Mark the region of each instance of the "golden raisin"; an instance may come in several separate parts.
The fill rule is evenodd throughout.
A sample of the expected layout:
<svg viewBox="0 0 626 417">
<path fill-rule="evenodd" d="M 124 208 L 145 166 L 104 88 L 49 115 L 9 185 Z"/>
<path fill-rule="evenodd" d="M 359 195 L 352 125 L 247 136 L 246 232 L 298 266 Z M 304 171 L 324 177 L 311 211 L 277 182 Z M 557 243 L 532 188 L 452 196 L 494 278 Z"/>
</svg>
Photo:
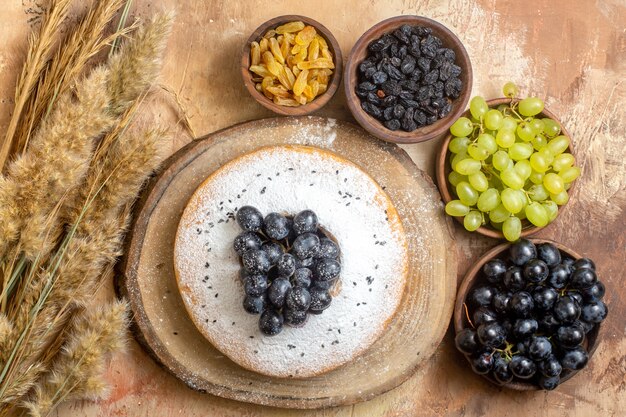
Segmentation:
<svg viewBox="0 0 626 417">
<path fill-rule="evenodd" d="M 250 70 L 254 75 L 251 80 L 255 83 L 255 89 L 277 104 L 287 106 L 297 106 L 307 104 L 326 91 L 334 68 L 333 58 L 326 41 L 312 26 L 307 26 L 302 22 L 290 22 L 273 29 L 268 30 L 258 42 L 252 42 L 250 46 Z"/>
</svg>

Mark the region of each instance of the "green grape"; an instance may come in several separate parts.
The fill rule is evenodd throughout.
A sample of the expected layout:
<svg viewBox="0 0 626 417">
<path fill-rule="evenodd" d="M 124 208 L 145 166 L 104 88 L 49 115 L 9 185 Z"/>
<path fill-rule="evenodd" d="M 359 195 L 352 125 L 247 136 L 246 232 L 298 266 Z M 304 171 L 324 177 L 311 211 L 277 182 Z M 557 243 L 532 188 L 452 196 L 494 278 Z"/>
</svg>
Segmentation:
<svg viewBox="0 0 626 417">
<path fill-rule="evenodd" d="M 462 181 L 456 187 L 456 193 L 460 200 L 463 204 L 468 206 L 472 206 L 476 204 L 478 199 L 478 193 L 468 182 Z"/>
<path fill-rule="evenodd" d="M 519 92 L 518 88 L 514 83 L 509 81 L 510 82 L 505 83 L 503 87 L 502 91 L 505 97 L 507 97 L 514 98 Z"/>
<path fill-rule="evenodd" d="M 520 219 L 513 216 L 506 219 L 503 224 L 502 229 L 504 236 L 507 240 L 512 242 L 518 240 L 521 234 L 521 230 L 522 228 Z"/>
<path fill-rule="evenodd" d="M 567 203 L 569 199 L 569 196 L 566 190 L 564 190 L 557 194 L 550 193 L 550 199 L 558 205 L 561 206 Z"/>
<path fill-rule="evenodd" d="M 552 119 L 548 118 L 543 118 L 544 126 L 544 132 L 546 136 L 550 137 L 554 137 L 558 135 L 561 131 L 561 127 L 560 126 L 557 122 Z"/>
<path fill-rule="evenodd" d="M 482 161 L 488 158 L 490 155 L 489 151 L 483 147 L 476 143 L 473 143 L 468 146 L 468 150 L 467 150 L 470 156 L 474 159 L 478 161 Z"/>
<path fill-rule="evenodd" d="M 469 207 L 465 205 L 459 200 L 452 200 L 446 204 L 445 209 L 446 213 L 451 216 L 466 216 L 469 212 Z"/>
<path fill-rule="evenodd" d="M 498 190 L 494 188 L 489 188 L 478 197 L 477 206 L 480 211 L 487 213 L 495 209 L 501 202 L 500 196 Z"/>
<path fill-rule="evenodd" d="M 464 176 L 455 171 L 451 171 L 449 175 L 448 176 L 448 180 L 451 185 L 455 187 L 459 183 L 463 181 L 467 181 L 468 180 L 467 176 Z"/>
<path fill-rule="evenodd" d="M 543 173 L 540 173 L 533 170 L 533 171 L 529 177 L 529 180 L 534 184 L 542 184 L 544 175 Z"/>
<path fill-rule="evenodd" d="M 574 164 L 575 160 L 574 156 L 569 153 L 563 153 L 556 156 L 552 163 L 552 167 L 554 171 L 559 172 L 566 168 L 570 167 Z"/>
<path fill-rule="evenodd" d="M 453 170 L 456 170 L 456 167 L 459 162 L 468 158 L 468 157 L 467 153 L 463 152 L 461 152 L 457 154 L 451 154 L 453 155 L 451 159 L 450 165 Z"/>
<path fill-rule="evenodd" d="M 460 137 L 469 136 L 472 132 L 473 128 L 473 124 L 467 117 L 461 117 L 451 125 L 450 130 L 453 136 Z"/>
<path fill-rule="evenodd" d="M 531 166 L 528 160 L 521 160 L 517 162 L 516 162 L 514 166 L 515 171 L 525 180 L 528 179 L 532 172 Z"/>
<path fill-rule="evenodd" d="M 552 164 L 553 160 L 554 160 L 555 156 L 550 149 L 546 146 L 539 150 L 538 153 L 542 155 L 548 162 L 550 164 Z"/>
<path fill-rule="evenodd" d="M 528 123 L 524 122 L 522 122 L 517 126 L 516 131 L 517 136 L 525 142 L 529 142 L 533 139 L 535 135 L 531 127 Z"/>
<path fill-rule="evenodd" d="M 463 151 L 466 151 L 470 142 L 469 138 L 465 137 L 454 137 L 450 142 L 448 148 L 452 153 L 459 153 Z"/>
<path fill-rule="evenodd" d="M 489 186 L 488 181 L 485 175 L 481 170 L 479 172 L 469 175 L 468 179 L 471 186 L 476 190 L 480 192 L 483 192 L 487 190 Z"/>
<path fill-rule="evenodd" d="M 502 222 L 495 222 L 491 221 L 489 222 L 491 226 L 491 227 L 495 229 L 495 230 L 502 231 Z"/>
<path fill-rule="evenodd" d="M 517 161 L 529 158 L 533 152 L 533 146 L 527 143 L 514 143 L 509 149 L 508 153 L 510 158 Z"/>
<path fill-rule="evenodd" d="M 541 203 L 533 202 L 527 206 L 525 210 L 526 218 L 534 225 L 538 227 L 543 227 L 547 225 L 549 221 L 549 215 L 544 207 Z"/>
<path fill-rule="evenodd" d="M 485 125 L 488 129 L 495 130 L 499 130 L 502 125 L 504 118 L 501 112 L 495 109 L 491 109 L 486 113 L 484 121 Z"/>
<path fill-rule="evenodd" d="M 514 130 L 508 130 L 500 129 L 496 135 L 496 141 L 497 145 L 503 148 L 510 148 L 514 144 L 516 139 Z"/>
<path fill-rule="evenodd" d="M 470 175 L 480 171 L 482 167 L 481 162 L 473 159 L 466 158 L 462 160 L 456 164 L 454 170 L 463 175 Z"/>
<path fill-rule="evenodd" d="M 498 150 L 492 157 L 492 163 L 495 168 L 500 171 L 502 171 L 508 167 L 509 166 L 509 162 L 511 161 L 507 152 L 502 150 Z"/>
<path fill-rule="evenodd" d="M 505 104 L 500 104 L 499 106 L 498 104 L 497 110 L 504 114 L 507 109 L 510 108 L 509 105 Z"/>
<path fill-rule="evenodd" d="M 544 128 L 544 124 L 543 120 L 534 118 L 529 123 L 533 132 L 535 135 L 543 133 Z"/>
<path fill-rule="evenodd" d="M 548 142 L 545 136 L 541 134 L 537 134 L 531 141 L 531 145 L 532 144 L 534 149 L 538 151 L 540 150 L 546 146 Z"/>
<path fill-rule="evenodd" d="M 562 135 L 556 137 L 548 142 L 547 147 L 552 152 L 554 156 L 558 155 L 564 152 L 569 147 L 570 141 L 568 137 Z"/>
<path fill-rule="evenodd" d="M 518 123 L 517 122 L 514 118 L 510 116 L 506 116 L 503 121 L 500 130 L 506 130 L 515 131 L 517 127 Z"/>
<path fill-rule="evenodd" d="M 580 168 L 573 166 L 574 167 L 569 167 L 564 169 L 560 171 L 558 175 L 563 179 L 564 183 L 570 183 L 577 179 L 580 175 Z"/>
<path fill-rule="evenodd" d="M 564 189 L 567 191 L 569 191 L 570 187 L 571 189 L 572 184 L 571 182 L 569 183 L 565 183 L 564 185 Z"/>
<path fill-rule="evenodd" d="M 534 116 L 542 112 L 544 108 L 544 102 L 540 99 L 536 97 L 528 97 L 518 102 L 518 110 L 521 115 L 529 117 L 530 116 Z"/>
<path fill-rule="evenodd" d="M 523 208 L 524 204 L 522 198 L 521 200 L 517 192 L 517 191 L 509 188 L 505 188 L 501 193 L 501 200 L 502 204 L 507 211 L 513 214 L 520 212 Z"/>
<path fill-rule="evenodd" d="M 562 178 L 558 174 L 554 173 L 549 173 L 544 175 L 543 184 L 550 194 L 558 194 L 565 190 L 564 187 L 564 182 Z"/>
<path fill-rule="evenodd" d="M 524 209 L 518 213 L 514 215 L 521 220 L 527 219 L 526 218 L 525 207 Z M 526 208 L 526 205 L 525 206 Z"/>
<path fill-rule="evenodd" d="M 549 161 L 544 154 L 540 152 L 536 152 L 531 155 L 529 161 L 530 165 L 534 171 L 541 173 L 548 171 L 550 167 Z"/>
<path fill-rule="evenodd" d="M 548 214 L 549 220 L 549 222 L 551 222 L 557 217 L 558 213 L 558 205 L 553 201 L 549 200 L 541 203 Z"/>
<path fill-rule="evenodd" d="M 476 96 L 471 99 L 469 107 L 471 113 L 473 117 L 479 120 L 483 118 L 486 114 L 488 112 L 489 108 L 484 98 L 480 96 Z"/>
<path fill-rule="evenodd" d="M 507 211 L 505 207 L 501 204 L 500 203 L 497 207 L 489 212 L 489 219 L 494 222 L 497 223 L 501 223 L 511 216 L 511 213 Z"/>
<path fill-rule="evenodd" d="M 482 215 L 479 211 L 471 210 L 464 218 L 464 225 L 465 229 L 471 232 L 477 230 L 482 224 Z"/>
<path fill-rule="evenodd" d="M 548 199 L 550 197 L 549 193 L 542 184 L 535 184 L 529 188 L 528 193 L 530 197 L 533 201 L 537 201 L 541 202 Z"/>
<path fill-rule="evenodd" d="M 482 147 L 488 151 L 490 155 L 494 153 L 498 150 L 498 146 L 494 137 L 494 136 L 488 133 L 480 133 L 477 138 L 477 144 Z"/>
<path fill-rule="evenodd" d="M 500 177 L 501 181 L 507 186 L 513 189 L 517 190 L 522 189 L 525 181 L 514 169 L 509 168 L 501 172 Z"/>
</svg>

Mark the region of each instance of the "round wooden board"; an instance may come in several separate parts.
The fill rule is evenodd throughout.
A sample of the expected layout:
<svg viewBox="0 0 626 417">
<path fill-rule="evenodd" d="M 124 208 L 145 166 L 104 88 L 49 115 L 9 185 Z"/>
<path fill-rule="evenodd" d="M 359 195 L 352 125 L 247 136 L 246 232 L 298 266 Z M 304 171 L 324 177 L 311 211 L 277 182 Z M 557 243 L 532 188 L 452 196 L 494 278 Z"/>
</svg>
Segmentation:
<svg viewBox="0 0 626 417">
<path fill-rule="evenodd" d="M 444 214 L 439 194 L 430 177 L 417 168 L 405 152 L 396 146 L 377 140 L 353 124 L 317 117 L 266 119 L 244 123 L 212 134 L 188 145 L 169 159 L 158 176 L 154 178 L 137 207 L 135 221 L 129 233 L 125 258 L 121 266 L 120 292 L 128 297 L 134 316 L 136 334 L 143 345 L 163 366 L 193 389 L 236 400 L 272 406 L 295 408 L 316 408 L 350 404 L 370 399 L 399 385 L 412 375 L 423 361 L 434 353 L 450 322 L 456 291 L 457 254 L 450 221 Z M 386 332 L 362 355 L 352 362 L 320 376 L 306 379 L 280 379 L 268 377 L 243 369 L 222 354 L 203 338 L 187 314 L 177 288 L 173 270 L 173 246 L 179 219 L 188 200 L 199 184 L 212 172 L 235 157 L 261 147 L 281 144 L 302 144 L 328 149 L 354 162 L 367 172 L 385 189 L 399 212 L 409 240 L 410 270 L 404 297 Z"/>
</svg>

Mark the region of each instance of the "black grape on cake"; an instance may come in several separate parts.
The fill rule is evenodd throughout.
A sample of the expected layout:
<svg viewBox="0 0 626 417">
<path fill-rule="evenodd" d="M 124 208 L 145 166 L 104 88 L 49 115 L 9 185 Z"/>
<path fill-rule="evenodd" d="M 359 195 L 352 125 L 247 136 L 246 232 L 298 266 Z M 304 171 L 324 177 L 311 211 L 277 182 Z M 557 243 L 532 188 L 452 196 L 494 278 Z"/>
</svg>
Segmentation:
<svg viewBox="0 0 626 417">
<path fill-rule="evenodd" d="M 236 252 L 241 257 L 242 271 L 240 275 L 244 287 L 243 309 L 252 314 L 260 314 L 259 327 L 263 334 L 270 336 L 279 334 L 285 325 L 300 327 L 305 325 L 309 314 L 322 314 L 330 305 L 333 299 L 330 290 L 339 278 L 341 272 L 340 253 L 339 246 L 320 227 L 317 215 L 311 210 L 304 210 L 290 217 L 276 212 L 269 213 L 265 216 L 255 207 L 247 205 L 238 209 L 235 218 L 243 231 L 235 239 L 233 245 Z"/>
</svg>

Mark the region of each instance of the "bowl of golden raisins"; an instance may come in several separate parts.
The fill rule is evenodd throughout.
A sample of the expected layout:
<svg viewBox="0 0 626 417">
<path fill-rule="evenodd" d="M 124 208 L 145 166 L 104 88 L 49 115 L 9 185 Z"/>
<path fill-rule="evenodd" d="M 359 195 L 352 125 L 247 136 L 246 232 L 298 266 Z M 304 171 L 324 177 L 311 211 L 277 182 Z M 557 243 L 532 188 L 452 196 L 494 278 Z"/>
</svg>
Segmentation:
<svg viewBox="0 0 626 417">
<path fill-rule="evenodd" d="M 308 114 L 322 107 L 330 100 L 337 90 L 341 80 L 342 68 L 342 57 L 340 48 L 335 38 L 327 28 L 318 22 L 308 17 L 296 15 L 285 15 L 269 20 L 256 29 L 249 38 L 244 47 L 241 69 L 245 86 L 257 102 L 276 113 L 290 116 Z"/>
</svg>

